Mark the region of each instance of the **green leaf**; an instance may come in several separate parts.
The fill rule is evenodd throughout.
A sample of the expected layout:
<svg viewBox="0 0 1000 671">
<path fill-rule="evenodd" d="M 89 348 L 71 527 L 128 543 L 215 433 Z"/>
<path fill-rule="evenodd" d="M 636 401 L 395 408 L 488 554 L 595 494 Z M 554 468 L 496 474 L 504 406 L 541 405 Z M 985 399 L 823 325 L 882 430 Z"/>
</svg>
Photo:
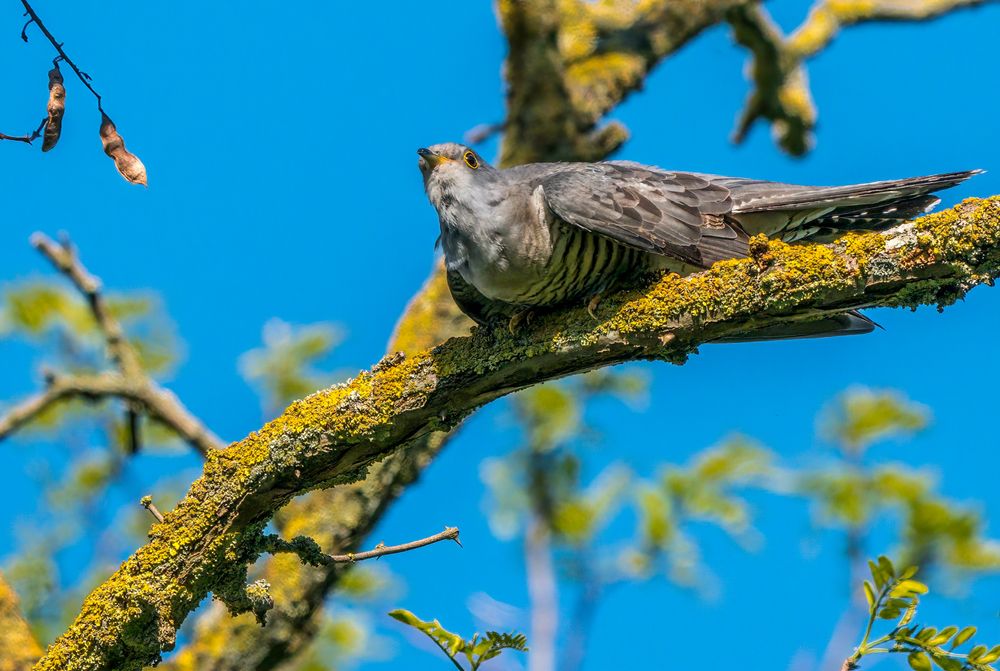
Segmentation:
<svg viewBox="0 0 1000 671">
<path fill-rule="evenodd" d="M 900 621 L 898 626 L 905 626 L 911 622 L 916 613 L 916 609 L 917 603 L 915 599 L 907 609 Z M 915 629 L 915 626 L 909 630 Z M 909 633 L 904 635 L 910 635 Z"/>
<path fill-rule="evenodd" d="M 906 580 L 912 578 L 918 571 L 918 566 L 909 566 L 901 572 L 900 576 L 899 576 L 901 580 Z"/>
<path fill-rule="evenodd" d="M 930 656 L 936 665 L 940 667 L 944 671 L 961 671 L 964 666 L 963 662 L 943 654 L 939 655 L 934 655 Z"/>
<path fill-rule="evenodd" d="M 1000 659 L 1000 644 L 990 649 L 988 653 L 979 658 L 979 663 L 984 664 L 990 664 Z"/>
<path fill-rule="evenodd" d="M 937 634 L 937 629 L 933 627 L 927 627 L 918 632 L 916 636 L 917 639 L 923 642 L 927 642 L 928 641 Z"/>
<path fill-rule="evenodd" d="M 967 642 L 976 633 L 977 629 L 975 626 L 967 626 L 958 633 L 952 641 L 951 648 L 953 649 Z"/>
<path fill-rule="evenodd" d="M 874 607 L 875 603 L 875 597 L 874 590 L 871 584 L 866 580 L 863 584 L 864 591 L 867 602 L 870 610 Z"/>
<path fill-rule="evenodd" d="M 405 624 L 418 628 L 425 623 L 414 615 L 412 612 L 404 609 L 396 609 L 389 612 L 388 615 Z"/>
<path fill-rule="evenodd" d="M 988 650 L 986 645 L 979 644 L 973 647 L 968 654 L 969 661 L 978 661 L 980 657 L 986 654 Z"/>
<path fill-rule="evenodd" d="M 454 657 L 466 644 L 463 638 L 443 628 L 437 620 L 429 621 L 423 621 L 411 612 L 403 609 L 395 609 L 388 614 L 395 619 L 419 630 L 437 643 L 446 650 L 450 657 Z"/>
<path fill-rule="evenodd" d="M 895 585 L 890 592 L 890 597 L 900 597 L 909 596 L 913 594 L 925 594 L 930 590 L 925 584 L 914 580 L 903 580 Z"/>
<path fill-rule="evenodd" d="M 889 558 L 881 554 L 878 558 L 878 563 L 881 570 L 890 578 L 895 577 L 895 570 L 893 565 Z"/>
<path fill-rule="evenodd" d="M 887 577 L 874 561 L 868 559 L 868 565 L 876 588 L 880 589 L 887 583 Z"/>
<path fill-rule="evenodd" d="M 898 608 L 888 608 L 883 608 L 879 611 L 878 616 L 879 618 L 889 620 L 895 619 L 899 617 L 902 611 Z"/>
<path fill-rule="evenodd" d="M 500 633 L 493 631 L 488 631 L 485 635 L 495 649 L 510 649 L 523 652 L 528 651 L 526 638 L 523 634 L 509 633 Z"/>
<path fill-rule="evenodd" d="M 938 646 L 947 642 L 952 636 L 958 632 L 958 626 L 948 626 L 940 631 L 940 632 L 927 643 L 932 646 Z"/>
<path fill-rule="evenodd" d="M 907 659 L 910 666 L 914 671 L 931 671 L 932 667 L 929 657 L 924 652 L 914 652 L 909 655 Z"/>
</svg>

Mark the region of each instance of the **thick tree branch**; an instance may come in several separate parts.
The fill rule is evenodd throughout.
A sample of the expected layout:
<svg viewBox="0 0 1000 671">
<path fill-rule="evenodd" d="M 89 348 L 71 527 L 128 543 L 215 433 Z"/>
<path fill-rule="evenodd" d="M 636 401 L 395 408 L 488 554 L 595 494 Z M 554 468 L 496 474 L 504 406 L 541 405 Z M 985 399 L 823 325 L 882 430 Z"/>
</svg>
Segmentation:
<svg viewBox="0 0 1000 671">
<path fill-rule="evenodd" d="M 754 239 L 751 258 L 721 262 L 705 272 L 685 278 L 670 274 L 644 288 L 620 292 L 603 303 L 596 323 L 582 307 L 543 317 L 531 332 L 514 339 L 503 328 L 485 329 L 407 358 L 393 357 L 347 383 L 319 392 L 290 406 L 283 415 L 229 448 L 209 453 L 203 473 L 179 505 L 151 530 L 151 540 L 87 598 L 73 626 L 51 646 L 36 668 L 65 671 L 107 669 L 137 670 L 174 646 L 177 627 L 210 590 L 236 610 L 247 610 L 246 566 L 263 550 L 263 528 L 277 510 L 298 494 L 363 477 L 367 465 L 422 435 L 452 427 L 475 408 L 517 389 L 571 374 L 635 359 L 660 359 L 680 363 L 702 343 L 769 325 L 867 306 L 947 305 L 1000 273 L 1000 198 L 972 201 L 882 234 L 851 235 L 833 245 L 791 245 Z M 254 591 L 255 604 L 265 601 Z"/>
<path fill-rule="evenodd" d="M 20 611 L 17 598 L 12 588 L 0 573 L 0 671 L 27 671 L 43 652 L 31 632 Z"/>
<path fill-rule="evenodd" d="M 146 374 L 135 349 L 128 340 L 120 323 L 109 309 L 101 293 L 100 281 L 89 273 L 68 240 L 58 243 L 37 232 L 31 239 L 32 245 L 50 261 L 52 265 L 67 277 L 84 297 L 104 338 L 109 358 L 116 370 L 91 375 L 46 373 L 46 389 L 15 406 L 0 417 L 0 440 L 63 400 L 77 398 L 93 401 L 116 398 L 126 401 L 130 413 L 143 412 L 171 429 L 201 454 L 223 447 L 224 443 L 208 429 L 169 391 L 161 387 Z"/>
<path fill-rule="evenodd" d="M 737 43 L 747 48 L 752 57 L 748 66 L 752 89 L 734 132 L 734 141 L 742 142 L 757 119 L 770 121 L 775 141 L 791 155 L 803 155 L 811 148 L 817 113 L 812 99 L 804 62 L 827 47 L 842 27 L 858 23 L 880 21 L 924 21 L 961 9 L 988 3 L 993 0 L 821 0 L 814 5 L 807 18 L 789 37 L 785 37 L 761 4 L 746 4 L 732 8 L 727 17 Z"/>
<path fill-rule="evenodd" d="M 653 0 L 631 3 L 578 0 L 500 0 L 497 9 L 511 48 L 506 65 L 508 115 L 499 163 L 506 165 L 549 160 L 597 161 L 606 157 L 628 138 L 627 130 L 617 121 L 600 127 L 601 120 L 630 93 L 641 88 L 647 74 L 661 59 L 677 50 L 700 32 L 722 20 L 728 9 L 745 4 L 746 0 Z"/>
<path fill-rule="evenodd" d="M 198 622 L 192 641 L 163 666 L 172 671 L 196 671 L 207 668 L 217 671 L 271 671 L 308 646 L 319 629 L 324 603 L 348 566 L 338 563 L 319 568 L 304 565 L 290 556 L 269 557 L 260 574 L 270 585 L 275 604 L 263 629 L 250 617 L 225 617 L 220 604 Z M 435 432 L 409 441 L 404 447 L 372 467 L 364 481 L 311 493 L 292 502 L 276 515 L 283 533 L 307 535 L 333 554 L 354 553 L 405 487 L 413 483 L 454 432 Z M 411 301 L 397 325 L 387 350 L 411 355 L 468 332 L 471 321 L 458 310 L 451 298 L 440 262 L 425 285 Z"/>
</svg>

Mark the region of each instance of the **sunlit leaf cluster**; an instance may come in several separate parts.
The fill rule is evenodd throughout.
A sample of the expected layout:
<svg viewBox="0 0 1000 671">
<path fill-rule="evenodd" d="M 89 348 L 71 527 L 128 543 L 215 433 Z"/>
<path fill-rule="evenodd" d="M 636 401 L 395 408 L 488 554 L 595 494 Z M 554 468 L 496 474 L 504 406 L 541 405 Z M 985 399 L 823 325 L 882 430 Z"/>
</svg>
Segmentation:
<svg viewBox="0 0 1000 671">
<path fill-rule="evenodd" d="M 944 671 L 994 671 L 993 663 L 1000 659 L 1000 645 L 990 646 L 972 640 L 978 630 L 973 626 L 960 627 L 953 625 L 940 628 L 916 624 L 916 618 L 920 597 L 928 592 L 928 586 L 914 579 L 918 569 L 914 566 L 898 571 L 886 556 L 880 556 L 877 561 L 869 561 L 871 580 L 863 583 L 869 614 L 864 636 L 854 652 L 845 663 L 846 668 L 857 669 L 863 656 L 877 654 L 905 654 L 910 667 L 915 671 L 931 671 L 934 665 Z M 878 621 L 896 621 L 895 626 L 887 633 L 873 639 L 873 628 Z M 958 652 L 963 646 L 968 648 L 966 652 Z"/>
<path fill-rule="evenodd" d="M 319 323 L 297 326 L 275 318 L 266 322 L 262 332 L 263 346 L 247 352 L 240 358 L 239 367 L 244 378 L 256 389 L 263 399 L 265 412 L 271 413 L 281 409 L 291 401 L 305 396 L 336 381 L 337 374 L 318 370 L 315 366 L 332 352 L 342 339 L 340 328 L 328 323 Z"/>
<path fill-rule="evenodd" d="M 408 610 L 398 609 L 388 613 L 391 617 L 422 632 L 451 660 L 455 667 L 463 671 L 476 671 L 485 662 L 498 656 L 505 650 L 528 652 L 526 637 L 522 634 L 487 631 L 482 637 L 477 633 L 468 639 L 444 629 L 437 620 L 429 621 L 421 620 Z M 465 666 L 458 660 L 465 659 Z"/>
</svg>

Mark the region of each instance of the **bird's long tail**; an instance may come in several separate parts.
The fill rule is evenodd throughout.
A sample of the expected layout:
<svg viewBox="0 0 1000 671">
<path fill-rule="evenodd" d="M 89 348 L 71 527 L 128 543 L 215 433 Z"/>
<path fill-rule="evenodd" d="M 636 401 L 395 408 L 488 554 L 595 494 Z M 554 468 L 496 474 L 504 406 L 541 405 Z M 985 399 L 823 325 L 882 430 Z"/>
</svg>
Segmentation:
<svg viewBox="0 0 1000 671">
<path fill-rule="evenodd" d="M 732 213 L 751 233 L 762 232 L 789 242 L 805 239 L 821 242 L 831 239 L 841 232 L 853 230 L 878 230 L 890 227 L 929 211 L 941 201 L 932 193 L 952 187 L 983 171 L 973 170 L 927 176 L 834 187 L 816 187 L 746 182 L 729 185 L 736 203 Z"/>
</svg>

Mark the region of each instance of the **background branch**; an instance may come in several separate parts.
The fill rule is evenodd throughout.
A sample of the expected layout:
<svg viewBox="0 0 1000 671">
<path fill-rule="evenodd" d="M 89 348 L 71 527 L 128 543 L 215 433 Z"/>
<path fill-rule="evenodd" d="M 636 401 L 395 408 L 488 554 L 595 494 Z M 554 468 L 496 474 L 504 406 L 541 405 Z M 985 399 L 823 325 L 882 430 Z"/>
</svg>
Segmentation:
<svg viewBox="0 0 1000 671">
<path fill-rule="evenodd" d="M 282 416 L 225 450 L 210 453 L 203 475 L 153 532 L 151 540 L 87 598 L 73 626 L 50 647 L 37 669 L 138 669 L 174 646 L 177 627 L 210 590 L 232 607 L 245 603 L 246 566 L 262 551 L 263 528 L 277 509 L 302 492 L 363 477 L 367 465 L 419 436 L 452 427 L 475 408 L 517 389 L 590 369 L 637 359 L 660 359 L 680 363 L 702 343 L 774 324 L 867 306 L 948 305 L 1000 272 L 1000 198 L 975 200 L 881 234 L 851 235 L 832 245 L 792 245 L 755 239 L 751 258 L 723 262 L 702 273 L 684 278 L 669 274 L 646 288 L 619 292 L 602 304 L 597 325 L 583 308 L 559 312 L 539 320 L 531 332 L 514 339 L 503 328 L 485 329 L 408 358 L 396 357 L 349 382 L 315 394 L 290 406 Z M 128 635 L 136 630 L 156 632 L 155 639 Z"/>
<path fill-rule="evenodd" d="M 810 90 L 804 62 L 828 46 L 842 27 L 864 22 L 887 21 L 922 21 L 964 8 L 985 4 L 991 0 L 821 0 L 814 5 L 805 21 L 787 39 L 760 2 L 734 6 L 725 17 L 732 28 L 735 41 L 750 51 L 749 75 L 751 90 L 733 135 L 735 142 L 742 142 L 756 121 L 764 119 L 770 122 L 775 141 L 787 152 L 793 155 L 803 155 L 811 149 L 817 114 Z"/>
<path fill-rule="evenodd" d="M 43 652 L 31 632 L 21 613 L 15 593 L 0 573 L 0 671 L 28 671 Z"/>
<path fill-rule="evenodd" d="M 225 445 L 169 391 L 161 387 L 146 374 L 135 349 L 129 341 L 120 323 L 109 309 L 101 293 L 100 281 L 88 272 L 68 239 L 58 243 L 37 232 L 32 238 L 32 245 L 69 279 L 84 297 L 104 339 L 110 360 L 117 370 L 94 374 L 62 374 L 47 371 L 45 389 L 0 415 L 0 441 L 61 401 L 71 398 L 82 398 L 91 402 L 115 397 L 129 404 L 129 412 L 143 412 L 167 426 L 203 455 L 214 449 L 219 449 Z"/>
</svg>

